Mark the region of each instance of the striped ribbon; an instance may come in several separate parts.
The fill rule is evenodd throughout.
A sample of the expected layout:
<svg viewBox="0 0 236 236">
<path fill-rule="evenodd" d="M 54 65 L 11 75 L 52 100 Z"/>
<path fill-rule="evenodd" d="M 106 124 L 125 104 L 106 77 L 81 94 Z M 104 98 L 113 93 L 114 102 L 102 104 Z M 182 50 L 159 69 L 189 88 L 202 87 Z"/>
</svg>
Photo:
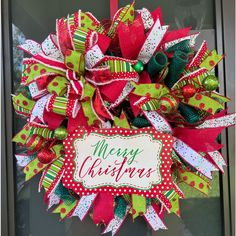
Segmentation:
<svg viewBox="0 0 236 236">
<path fill-rule="evenodd" d="M 31 131 L 31 135 L 36 134 L 44 138 L 49 139 L 53 139 L 54 137 L 54 131 L 51 130 L 47 128 L 39 127 L 33 127 Z"/>
<path fill-rule="evenodd" d="M 73 40 L 75 50 L 81 52 L 81 53 L 85 52 L 88 48 L 92 46 L 97 42 L 98 38 L 97 32 L 91 30 L 83 27 L 78 27 L 75 31 L 74 33 Z"/>
<path fill-rule="evenodd" d="M 122 8 L 118 11 L 114 17 L 115 19 L 112 24 L 109 30 L 108 35 L 109 37 L 113 38 L 115 34 L 117 28 L 120 22 L 127 22 L 125 21 L 133 22 L 134 18 L 134 3 L 131 4 L 126 6 Z"/>
<path fill-rule="evenodd" d="M 44 188 L 46 192 L 46 195 L 49 196 L 52 191 L 56 186 L 56 185 L 60 180 L 64 172 L 63 166 L 64 162 L 64 158 L 65 157 L 61 156 L 53 162 L 45 172 L 42 181 L 42 185 Z"/>
<path fill-rule="evenodd" d="M 55 113 L 60 115 L 67 116 L 75 118 L 80 108 L 80 104 L 79 104 L 77 99 L 69 99 L 65 97 L 52 96 L 48 101 L 46 107 L 47 111 L 51 112 L 51 111 Z"/>
</svg>

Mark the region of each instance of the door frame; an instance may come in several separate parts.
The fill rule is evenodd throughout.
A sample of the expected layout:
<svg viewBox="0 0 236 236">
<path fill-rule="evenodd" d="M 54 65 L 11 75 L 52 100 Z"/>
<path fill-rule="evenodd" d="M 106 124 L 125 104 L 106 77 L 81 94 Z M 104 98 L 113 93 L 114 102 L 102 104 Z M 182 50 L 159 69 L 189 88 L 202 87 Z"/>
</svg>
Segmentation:
<svg viewBox="0 0 236 236">
<path fill-rule="evenodd" d="M 14 122 L 13 117 L 13 110 L 11 98 L 12 86 L 12 53 L 11 13 L 11 0 L 0 0 L 1 8 L 1 19 L 2 23 L 0 45 L 2 49 L 1 54 L 1 114 L 1 185 L 2 189 L 1 194 L 1 222 L 2 226 L 1 231 L 2 235 L 11 236 L 16 236 L 15 227 L 15 200 L 16 194 L 15 175 L 14 145 L 12 142 Z M 218 53 L 227 55 L 223 63 L 220 63 L 217 69 L 221 84 L 220 92 L 228 97 L 235 98 L 234 88 L 235 90 L 235 29 L 234 24 L 235 14 L 234 10 L 235 6 L 234 0 L 215 0 L 216 38 L 216 44 Z M 235 128 L 230 128 L 223 132 L 221 138 L 226 147 L 222 149 L 222 152 L 227 159 L 228 166 L 225 170 L 225 174 L 221 176 L 221 185 L 222 209 L 224 225 L 223 229 L 224 236 L 231 236 L 235 235 L 235 161 L 235 148 L 234 144 L 235 136 Z M 232 103 L 228 107 L 230 112 L 234 112 L 235 103 L 235 99 L 232 99 Z"/>
</svg>

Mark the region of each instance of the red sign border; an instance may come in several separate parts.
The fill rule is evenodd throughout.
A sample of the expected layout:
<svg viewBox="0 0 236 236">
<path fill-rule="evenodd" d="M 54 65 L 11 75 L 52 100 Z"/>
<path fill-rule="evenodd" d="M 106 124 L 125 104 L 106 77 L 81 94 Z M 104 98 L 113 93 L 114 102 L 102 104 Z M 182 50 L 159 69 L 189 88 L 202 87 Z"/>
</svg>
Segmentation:
<svg viewBox="0 0 236 236">
<path fill-rule="evenodd" d="M 94 194 L 102 192 L 109 193 L 116 196 L 127 194 L 138 194 L 142 196 L 149 197 L 154 197 L 157 195 L 173 188 L 173 184 L 171 174 L 171 166 L 172 164 L 171 155 L 173 143 L 173 138 L 171 135 L 158 132 L 153 128 L 131 129 L 118 128 L 100 129 L 95 129 L 90 132 L 111 136 L 119 134 L 120 135 L 128 136 L 138 134 L 148 134 L 152 135 L 156 139 L 161 141 L 163 146 L 160 154 L 162 161 L 162 163 L 160 167 L 160 171 L 162 175 L 162 180 L 160 184 L 152 186 L 151 190 L 141 190 L 130 187 L 122 187 L 116 188 L 111 186 L 107 186 L 90 189 L 86 188 L 80 183 L 74 181 L 73 176 L 75 165 L 74 159 L 75 157 L 75 151 L 73 146 L 73 142 L 77 139 L 81 137 L 86 131 L 88 134 L 88 130 L 78 128 L 65 139 L 63 143 L 65 150 L 65 157 L 64 166 L 65 170 L 62 181 L 63 185 L 68 189 L 73 190 L 76 194 L 81 195 L 87 195 Z"/>
</svg>

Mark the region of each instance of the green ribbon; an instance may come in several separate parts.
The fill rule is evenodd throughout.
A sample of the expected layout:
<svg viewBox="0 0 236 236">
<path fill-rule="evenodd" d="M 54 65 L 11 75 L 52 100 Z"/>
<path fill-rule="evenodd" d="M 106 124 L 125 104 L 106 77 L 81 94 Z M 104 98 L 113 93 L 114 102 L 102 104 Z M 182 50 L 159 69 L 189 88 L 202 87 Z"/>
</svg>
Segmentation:
<svg viewBox="0 0 236 236">
<path fill-rule="evenodd" d="M 222 109 L 224 109 L 224 105 L 215 100 L 208 96 L 202 95 L 204 94 L 196 93 L 193 97 L 189 98 L 186 104 L 188 104 L 195 107 L 208 112 L 212 114 L 215 114 L 217 110 Z M 183 103 L 185 103 L 184 100 Z"/>
<path fill-rule="evenodd" d="M 57 95 L 58 96 L 63 96 L 65 93 L 67 89 L 68 84 L 68 80 L 64 77 L 60 76 L 56 76 L 47 86 L 47 89 L 49 93 L 53 93 Z"/>
<path fill-rule="evenodd" d="M 23 170 L 23 173 L 25 173 L 25 181 L 27 181 L 39 173 L 45 168 L 46 168 L 48 164 L 43 164 L 37 159 L 39 158 L 36 158 L 30 162 Z"/>
<path fill-rule="evenodd" d="M 128 121 L 124 113 L 124 111 L 122 111 L 120 117 L 118 117 L 114 116 L 114 123 L 116 127 L 125 128 L 130 129 L 130 126 Z"/>
<path fill-rule="evenodd" d="M 136 194 L 132 194 L 132 213 L 133 219 L 134 219 L 140 215 L 145 214 L 146 212 L 146 198 L 142 196 Z"/>
<path fill-rule="evenodd" d="M 96 88 L 87 82 L 85 80 L 81 75 L 81 81 L 83 84 L 83 88 L 84 88 L 83 92 L 82 103 L 81 101 L 83 111 L 85 116 L 86 118 L 87 116 L 87 121 L 89 126 L 90 126 L 97 122 L 100 122 L 95 114 L 93 109 L 92 106 L 92 98 L 95 92 Z"/>
<path fill-rule="evenodd" d="M 131 82 L 132 84 L 135 88 L 133 92 L 132 93 L 139 96 L 149 96 L 153 98 L 159 98 L 171 92 L 169 90 L 165 85 L 159 84 L 137 84 L 133 82 Z"/>
<path fill-rule="evenodd" d="M 208 55 L 203 61 L 200 65 L 201 68 L 205 68 L 209 71 L 211 70 L 222 60 L 223 56 L 218 54 L 217 55 L 217 51 L 215 49 L 211 51 Z"/>
<path fill-rule="evenodd" d="M 82 53 L 84 51 L 80 52 L 71 50 L 67 50 L 66 53 L 65 60 L 65 64 L 69 69 L 74 71 L 79 75 L 83 75 L 85 71 L 85 64 L 84 57 Z"/>
<path fill-rule="evenodd" d="M 26 77 L 25 85 L 27 85 L 29 84 L 37 78 L 44 75 L 51 75 L 53 74 L 58 75 L 65 76 L 65 73 L 59 70 L 54 69 L 46 66 L 39 63 L 35 64 L 34 64 L 28 68 L 23 72 L 22 77 Z"/>
<path fill-rule="evenodd" d="M 57 187 L 54 193 L 58 196 L 63 200 L 65 204 L 69 205 L 73 203 L 75 200 L 70 194 L 67 188 L 64 187 L 61 182 L 60 182 Z"/>
<path fill-rule="evenodd" d="M 30 127 L 29 123 L 27 123 L 20 132 L 19 132 L 13 137 L 12 141 L 16 143 L 21 145 L 25 145 L 28 137 L 30 136 L 31 130 L 31 125 Z"/>
<path fill-rule="evenodd" d="M 21 93 L 17 94 L 19 95 L 15 95 L 12 97 L 13 103 L 13 104 L 15 111 L 21 114 L 23 114 L 28 116 L 32 113 L 31 112 L 34 107 L 35 103 L 36 102 L 26 97 Z"/>
<path fill-rule="evenodd" d="M 116 19 L 113 21 L 108 33 L 108 36 L 112 38 L 114 37 L 118 26 L 120 22 L 127 23 L 125 22 L 132 23 L 134 19 L 134 3 L 133 3 L 129 5 L 127 5 L 120 10 L 116 15 Z"/>
</svg>

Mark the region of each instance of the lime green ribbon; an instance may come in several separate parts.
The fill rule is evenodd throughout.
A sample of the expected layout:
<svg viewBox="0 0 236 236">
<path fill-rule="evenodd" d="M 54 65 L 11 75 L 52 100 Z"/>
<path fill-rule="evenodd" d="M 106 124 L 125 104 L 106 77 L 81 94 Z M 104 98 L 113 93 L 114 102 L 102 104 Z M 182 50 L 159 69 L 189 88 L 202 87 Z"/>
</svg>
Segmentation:
<svg viewBox="0 0 236 236">
<path fill-rule="evenodd" d="M 27 116 L 30 116 L 32 110 L 36 102 L 26 97 L 21 93 L 17 94 L 19 95 L 15 95 L 12 97 L 13 103 L 14 108 L 17 113 Z"/>
<path fill-rule="evenodd" d="M 63 219 L 75 208 L 78 201 L 76 200 L 74 200 L 74 201 L 70 203 L 63 202 L 51 213 L 58 213 L 60 214 L 60 218 Z"/>
<path fill-rule="evenodd" d="M 132 194 L 132 213 L 133 219 L 137 218 L 140 215 L 142 215 L 146 213 L 146 198 L 142 196 L 136 194 Z"/>
<path fill-rule="evenodd" d="M 63 96 L 65 93 L 67 89 L 68 84 L 68 80 L 65 77 L 61 76 L 56 76 L 53 80 L 48 83 L 47 88 L 47 89 L 49 93 L 53 93 L 57 95 L 58 96 Z"/>
<path fill-rule="evenodd" d="M 200 65 L 201 68 L 205 68 L 209 71 L 210 71 L 222 60 L 223 56 L 219 54 L 217 54 L 217 52 L 215 49 L 210 52 L 209 52 L 208 56 L 204 59 Z"/>
<path fill-rule="evenodd" d="M 165 95 L 169 93 L 170 93 L 170 91 L 165 85 L 159 84 L 138 84 L 134 82 L 131 82 L 135 89 L 134 90 L 132 93 L 139 96 L 145 96 L 153 98 L 160 98 Z"/>
<path fill-rule="evenodd" d="M 12 141 L 20 145 L 25 145 L 27 140 L 30 135 L 31 131 L 31 127 L 32 128 L 29 123 L 27 123 L 20 132 L 19 132 L 13 137 Z"/>
<path fill-rule="evenodd" d="M 224 109 L 224 105 L 220 103 L 214 99 L 210 97 L 200 93 L 196 93 L 193 97 L 189 98 L 187 102 L 183 101 L 182 102 L 200 109 L 210 113 L 211 114 L 215 114 L 217 110 L 222 109 Z"/>
<path fill-rule="evenodd" d="M 134 20 L 134 1 L 133 3 L 122 8 L 121 9 L 115 16 L 115 17 L 112 22 L 112 23 L 108 32 L 108 36 L 112 38 L 114 37 L 119 24 L 119 23 L 123 22 L 124 23 L 132 23 Z"/>
<path fill-rule="evenodd" d="M 115 127 L 125 128 L 130 129 L 130 126 L 128 121 L 124 113 L 124 111 L 122 111 L 120 117 L 118 117 L 114 116 L 114 123 Z"/>
<path fill-rule="evenodd" d="M 201 176 L 196 172 L 192 172 L 188 170 L 184 169 L 179 166 L 179 168 L 178 177 L 180 182 L 183 182 L 193 188 L 194 188 L 202 193 L 206 195 L 208 195 L 209 190 L 210 188 L 210 184 L 208 180 L 202 176 Z"/>
</svg>

